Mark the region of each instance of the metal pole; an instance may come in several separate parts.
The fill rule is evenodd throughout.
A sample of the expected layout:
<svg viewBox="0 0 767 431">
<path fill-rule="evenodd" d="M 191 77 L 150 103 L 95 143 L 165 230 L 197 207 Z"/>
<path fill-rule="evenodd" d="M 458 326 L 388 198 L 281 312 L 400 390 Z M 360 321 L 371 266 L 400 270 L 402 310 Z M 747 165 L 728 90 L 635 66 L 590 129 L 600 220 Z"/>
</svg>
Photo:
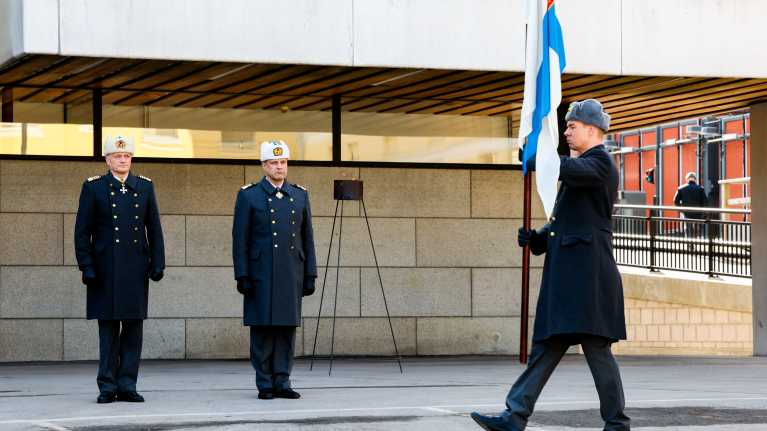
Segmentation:
<svg viewBox="0 0 767 431">
<path fill-rule="evenodd" d="M 330 256 L 333 244 L 333 240 L 340 201 L 335 201 L 337 202 L 334 213 L 329 244 L 327 257 L 325 263 L 325 270 L 320 295 L 320 299 L 317 317 L 313 347 L 310 364 L 310 371 L 313 370 L 313 366 L 315 358 L 319 330 L 325 289 L 328 271 L 330 266 Z M 336 291 L 338 288 L 336 285 Z"/>
<path fill-rule="evenodd" d="M 341 99 L 340 95 L 334 95 L 332 98 L 332 116 L 331 120 L 332 126 L 332 160 L 335 162 L 340 162 L 342 157 L 341 144 L 342 141 L 341 136 L 342 125 L 341 112 Z"/>
<path fill-rule="evenodd" d="M 102 136 L 103 118 L 102 95 L 102 90 L 96 88 L 92 93 L 92 110 L 93 132 L 93 158 L 99 158 L 102 154 Z"/>
<path fill-rule="evenodd" d="M 657 200 L 654 200 L 654 205 L 660 205 L 664 197 L 663 182 L 665 178 L 663 164 L 664 164 L 663 149 L 661 145 L 662 141 L 662 128 L 658 125 L 655 132 L 656 139 L 655 148 L 655 185 L 655 196 L 657 196 Z"/>
<path fill-rule="evenodd" d="M 399 367 L 400 372 L 403 373 L 401 358 L 397 346 L 387 300 L 386 298 L 380 271 L 380 267 L 378 262 L 369 221 L 364 202 L 362 199 L 360 201 L 362 205 L 363 213 L 365 219 L 370 241 L 379 282 L 380 285 L 386 313 L 387 320 L 389 325 L 393 344 Z"/>
<path fill-rule="evenodd" d="M 338 244 L 338 253 L 336 271 L 336 277 L 335 296 L 333 310 L 333 314 L 331 336 L 331 345 L 328 375 L 330 376 L 332 372 L 333 361 L 334 357 L 334 343 L 337 309 L 337 305 L 338 291 L 340 290 L 339 279 L 341 268 L 340 264 L 341 260 L 342 242 L 343 211 L 344 204 L 344 200 L 339 200 L 341 204 L 340 207 L 339 235 Z"/>
<path fill-rule="evenodd" d="M 655 239 L 656 231 L 653 211 L 652 209 L 649 213 L 648 221 L 649 225 L 649 242 L 650 258 L 649 256 L 650 263 L 649 268 L 651 272 L 657 272 L 656 265 L 656 248 Z"/>
<path fill-rule="evenodd" d="M 708 243 L 707 251 L 708 255 L 708 269 L 707 273 L 710 278 L 715 278 L 716 276 L 714 272 L 714 254 L 713 250 L 714 246 L 714 232 L 713 227 L 711 223 L 711 213 L 706 213 L 705 226 L 706 226 Z"/>
<path fill-rule="evenodd" d="M 528 245 L 523 248 L 522 265 L 521 307 L 520 324 L 520 351 L 519 360 L 521 364 L 526 364 L 528 359 L 528 336 L 529 292 L 530 246 Z M 531 226 L 531 192 L 532 184 L 531 182 L 532 176 L 529 170 L 524 176 L 524 195 L 523 218 L 523 225 L 524 229 L 529 230 Z"/>
<path fill-rule="evenodd" d="M 1 94 L 2 102 L 2 122 L 10 123 L 13 122 L 13 87 L 4 87 Z"/>
</svg>

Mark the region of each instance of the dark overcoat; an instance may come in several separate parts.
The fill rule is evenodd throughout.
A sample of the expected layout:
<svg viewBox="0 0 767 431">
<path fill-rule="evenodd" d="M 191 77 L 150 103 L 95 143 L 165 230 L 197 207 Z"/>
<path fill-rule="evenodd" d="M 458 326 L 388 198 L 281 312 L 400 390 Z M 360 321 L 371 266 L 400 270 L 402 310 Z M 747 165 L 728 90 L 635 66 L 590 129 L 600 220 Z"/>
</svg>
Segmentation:
<svg viewBox="0 0 767 431">
<path fill-rule="evenodd" d="M 707 206 L 707 199 L 704 188 L 693 181 L 691 181 L 686 185 L 679 187 L 674 198 L 675 205 L 685 207 L 703 207 Z M 683 212 L 686 218 L 702 219 L 705 218 L 705 213 L 693 212 Z"/>
<path fill-rule="evenodd" d="M 124 189 L 121 184 L 110 172 L 101 176 L 89 178 L 82 186 L 74 233 L 74 242 L 77 261 L 81 270 L 91 267 L 96 273 L 96 282 L 87 287 L 87 319 L 115 320 L 146 319 L 148 306 L 148 277 L 150 270 L 161 272 L 165 268 L 164 244 L 159 212 L 153 184 L 148 178 L 131 175 L 127 176 Z"/>
<path fill-rule="evenodd" d="M 300 326 L 304 278 L 317 276 L 314 240 L 308 192 L 301 187 L 285 182 L 279 193 L 264 177 L 260 182 L 244 186 L 238 193 L 234 213 L 233 236 L 233 255 L 235 278 L 249 277 L 254 287 L 244 295 L 244 324 L 248 326 Z"/>
<path fill-rule="evenodd" d="M 533 340 L 542 341 L 554 335 L 569 334 L 588 334 L 602 336 L 613 340 L 626 339 L 622 281 L 613 256 L 612 237 L 612 212 L 617 193 L 619 174 L 604 146 L 600 145 L 585 152 L 578 158 L 561 157 L 560 178 L 561 183 L 552 217 L 531 243 L 531 251 L 537 255 L 546 253 L 541 287 L 535 319 Z"/>
</svg>

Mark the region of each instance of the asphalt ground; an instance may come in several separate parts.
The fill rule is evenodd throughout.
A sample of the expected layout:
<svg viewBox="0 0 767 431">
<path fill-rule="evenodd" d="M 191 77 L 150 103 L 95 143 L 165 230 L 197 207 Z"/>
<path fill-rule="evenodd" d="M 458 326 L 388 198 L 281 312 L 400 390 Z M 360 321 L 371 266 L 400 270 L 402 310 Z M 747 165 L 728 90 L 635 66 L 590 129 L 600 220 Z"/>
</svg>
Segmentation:
<svg viewBox="0 0 767 431">
<path fill-rule="evenodd" d="M 480 430 L 467 415 L 471 412 L 496 413 L 502 411 L 505 394 L 523 367 L 512 357 L 463 357 L 455 358 L 404 358 L 402 375 L 395 361 L 384 359 L 337 359 L 329 376 L 327 361 L 318 361 L 310 372 L 308 360 L 297 360 L 293 375 L 293 387 L 302 394 L 301 400 L 258 400 L 252 370 L 248 361 L 143 361 L 138 390 L 147 398 L 145 403 L 96 404 L 95 362 L 0 365 L 0 430 L 67 430 L 76 431 L 129 430 L 413 430 Z M 628 413 L 634 430 L 767 430 L 767 358 L 709 358 L 619 357 L 626 393 Z M 564 359 L 543 392 L 528 428 L 532 431 L 597 430 L 602 428 L 593 381 L 582 355 L 569 355 Z"/>
</svg>

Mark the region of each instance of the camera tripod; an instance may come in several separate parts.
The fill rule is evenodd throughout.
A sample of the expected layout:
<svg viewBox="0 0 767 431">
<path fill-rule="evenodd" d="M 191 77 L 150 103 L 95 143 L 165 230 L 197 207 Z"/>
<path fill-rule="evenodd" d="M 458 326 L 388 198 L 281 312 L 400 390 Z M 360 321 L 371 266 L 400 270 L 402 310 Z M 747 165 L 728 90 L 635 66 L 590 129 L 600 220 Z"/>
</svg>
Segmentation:
<svg viewBox="0 0 767 431">
<path fill-rule="evenodd" d="M 310 370 L 313 370 L 314 361 L 316 357 L 316 351 L 325 290 L 330 261 L 330 257 L 333 245 L 333 240 L 337 219 L 339 228 L 338 249 L 336 271 L 336 286 L 334 298 L 331 337 L 331 343 L 328 376 L 332 373 L 334 354 L 335 328 L 339 286 L 339 277 L 341 270 L 342 233 L 343 225 L 343 202 L 347 200 L 355 200 L 360 202 L 363 210 L 363 214 L 372 250 L 379 284 L 383 299 L 389 328 L 400 372 L 403 373 L 401 357 L 398 350 L 382 280 L 369 221 L 362 193 L 362 181 L 352 180 L 334 180 L 334 197 L 336 204 L 326 262 L 326 266 L 321 289 L 313 347 L 310 364 Z"/>
</svg>

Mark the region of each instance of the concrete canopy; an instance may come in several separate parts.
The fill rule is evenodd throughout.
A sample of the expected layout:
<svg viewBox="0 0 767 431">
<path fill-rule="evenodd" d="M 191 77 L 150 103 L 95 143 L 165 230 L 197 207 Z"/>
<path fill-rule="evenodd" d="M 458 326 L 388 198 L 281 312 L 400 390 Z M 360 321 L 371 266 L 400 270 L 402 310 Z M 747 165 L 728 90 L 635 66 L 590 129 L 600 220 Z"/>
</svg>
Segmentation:
<svg viewBox="0 0 767 431">
<path fill-rule="evenodd" d="M 14 87 L 12 100 L 66 103 L 78 103 L 87 91 L 102 87 L 106 104 L 269 109 L 282 108 L 314 110 L 330 109 L 329 95 L 343 94 L 342 110 L 353 111 L 519 116 L 524 66 L 525 14 L 523 0 L 491 0 L 480 2 L 457 0 L 382 1 L 341 0 L 321 5 L 315 0 L 276 2 L 228 1 L 225 8 L 210 0 L 131 1 L 93 0 L 66 2 L 55 0 L 7 0 L 0 7 L 0 87 Z M 767 10 L 767 4 L 758 0 L 651 0 L 640 2 L 625 0 L 557 0 L 556 7 L 565 32 L 568 64 L 563 84 L 565 102 L 588 97 L 599 97 L 613 116 L 613 130 L 628 129 L 677 119 L 740 110 L 767 98 L 767 57 L 761 54 L 767 40 L 761 21 Z"/>
<path fill-rule="evenodd" d="M 516 130 L 523 96 L 524 74 L 519 72 L 278 64 L 169 60 L 133 59 L 27 54 L 0 65 L 0 86 L 13 89 L 11 100 L 22 102 L 72 104 L 88 102 L 94 89 L 102 89 L 104 104 L 134 106 L 141 105 L 161 107 L 317 110 L 330 110 L 334 94 L 342 96 L 342 111 L 353 112 L 509 116 Z M 566 74 L 563 79 L 563 103 L 592 97 L 600 99 L 613 117 L 612 130 L 628 129 L 689 117 L 735 111 L 767 98 L 767 79 L 691 77 L 621 76 L 594 74 Z"/>
</svg>

